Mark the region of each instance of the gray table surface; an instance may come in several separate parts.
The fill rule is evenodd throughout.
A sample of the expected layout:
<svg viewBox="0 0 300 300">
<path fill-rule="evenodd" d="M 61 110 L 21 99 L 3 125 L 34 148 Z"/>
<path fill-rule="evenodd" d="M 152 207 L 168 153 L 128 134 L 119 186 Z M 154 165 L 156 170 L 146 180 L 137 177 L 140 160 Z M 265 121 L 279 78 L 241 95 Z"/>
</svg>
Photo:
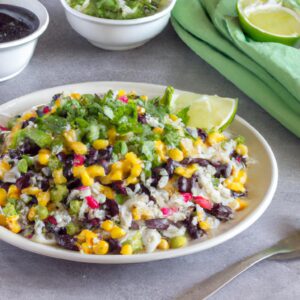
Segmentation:
<svg viewBox="0 0 300 300">
<path fill-rule="evenodd" d="M 67 23 L 61 6 L 58 0 L 42 0 L 49 12 L 51 20 L 48 30 L 40 40 L 34 56 L 30 64 L 24 72 L 14 79 L 0 84 L 0 103 L 37 90 L 64 84 L 89 81 L 135 81 L 171 85 L 181 89 L 240 98 L 239 114 L 257 128 L 265 137 L 273 149 L 279 164 L 279 185 L 271 206 L 261 218 L 247 230 L 230 241 L 207 251 L 185 257 L 150 263 L 131 265 L 92 265 L 56 260 L 20 250 L 0 241 L 0 299 L 146 299 L 173 299 L 178 298 L 198 283 L 229 265 L 270 245 L 286 235 L 294 227 L 300 227 L 300 169 L 299 140 L 234 86 L 198 57 L 182 43 L 170 26 L 158 37 L 146 45 L 138 49 L 125 52 L 111 52 L 99 50 L 77 35 Z M 281 262 L 266 261 L 248 271 L 211 299 L 295 299 L 300 297 L 300 261 Z"/>
</svg>

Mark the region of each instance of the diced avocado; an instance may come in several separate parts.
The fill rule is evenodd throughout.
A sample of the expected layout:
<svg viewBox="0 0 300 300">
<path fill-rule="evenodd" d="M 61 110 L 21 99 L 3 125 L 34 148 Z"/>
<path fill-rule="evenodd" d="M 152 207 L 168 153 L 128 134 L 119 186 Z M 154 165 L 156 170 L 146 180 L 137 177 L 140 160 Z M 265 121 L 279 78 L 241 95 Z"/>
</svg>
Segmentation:
<svg viewBox="0 0 300 300">
<path fill-rule="evenodd" d="M 40 147 L 43 148 L 48 147 L 50 146 L 52 142 L 52 138 L 51 135 L 48 134 L 43 131 L 36 128 L 32 128 L 28 129 L 26 127 L 26 136 L 29 138 Z"/>
<path fill-rule="evenodd" d="M 123 244 L 130 244 L 132 246 L 133 252 L 137 252 L 142 250 L 143 248 L 142 235 L 140 231 L 137 231 L 135 235 L 134 235 L 130 238 L 126 240 Z"/>
<path fill-rule="evenodd" d="M 68 190 L 66 186 L 64 185 L 56 185 L 53 189 L 52 188 L 50 192 L 51 200 L 54 202 L 61 202 L 68 194 Z"/>
<path fill-rule="evenodd" d="M 70 207 L 69 211 L 71 215 L 75 215 L 79 213 L 80 208 L 82 204 L 82 201 L 78 200 L 71 200 L 69 206 L 70 204 Z"/>
<path fill-rule="evenodd" d="M 3 212 L 6 217 L 8 217 L 12 216 L 17 215 L 17 212 L 15 206 L 11 203 L 7 203 L 3 209 Z"/>
<path fill-rule="evenodd" d="M 168 108 L 170 108 L 174 92 L 174 88 L 170 86 L 169 85 L 166 89 L 164 94 L 160 100 L 159 104 Z"/>
</svg>

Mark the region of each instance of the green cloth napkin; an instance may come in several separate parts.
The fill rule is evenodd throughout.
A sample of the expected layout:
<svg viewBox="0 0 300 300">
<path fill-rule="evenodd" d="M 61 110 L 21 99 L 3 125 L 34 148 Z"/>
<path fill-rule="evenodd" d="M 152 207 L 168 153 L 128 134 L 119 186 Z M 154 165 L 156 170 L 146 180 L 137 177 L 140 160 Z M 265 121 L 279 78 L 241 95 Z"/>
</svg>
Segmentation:
<svg viewBox="0 0 300 300">
<path fill-rule="evenodd" d="M 300 51 L 294 48 L 274 43 L 261 43 L 255 42 L 246 37 L 240 28 L 236 14 L 236 0 L 178 0 L 172 14 L 172 23 L 180 38 L 196 53 L 236 85 L 286 127 L 300 138 Z"/>
</svg>

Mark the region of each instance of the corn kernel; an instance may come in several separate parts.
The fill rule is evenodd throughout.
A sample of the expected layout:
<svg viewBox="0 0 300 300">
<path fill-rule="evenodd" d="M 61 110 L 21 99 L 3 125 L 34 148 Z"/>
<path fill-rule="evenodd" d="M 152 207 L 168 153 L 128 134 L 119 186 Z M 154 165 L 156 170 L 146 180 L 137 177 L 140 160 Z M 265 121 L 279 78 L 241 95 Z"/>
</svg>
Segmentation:
<svg viewBox="0 0 300 300">
<path fill-rule="evenodd" d="M 200 211 L 198 212 L 197 213 L 197 218 L 198 222 L 199 222 L 203 221 L 204 217 L 204 214 Z"/>
<path fill-rule="evenodd" d="M 71 96 L 71 98 L 78 100 L 80 100 L 81 96 L 81 94 L 77 93 L 73 93 L 69 96 Z"/>
<path fill-rule="evenodd" d="M 130 176 L 126 179 L 126 183 L 127 185 L 134 184 L 138 183 L 138 179 L 139 178 Z"/>
<path fill-rule="evenodd" d="M 93 146 L 96 150 L 100 150 L 105 149 L 108 147 L 109 143 L 109 141 L 107 140 L 99 139 L 93 142 Z"/>
<path fill-rule="evenodd" d="M 72 129 L 68 131 L 64 131 L 63 135 L 67 142 L 71 143 L 76 141 L 77 139 L 76 133 L 74 129 L 73 131 Z"/>
<path fill-rule="evenodd" d="M 161 239 L 160 243 L 158 245 L 158 249 L 163 250 L 168 250 L 170 247 L 168 241 L 164 239 Z"/>
<path fill-rule="evenodd" d="M 161 141 L 155 141 L 155 148 L 158 155 L 162 161 L 166 161 L 167 157 L 166 159 L 166 148 L 165 144 Z"/>
<path fill-rule="evenodd" d="M 0 189 L 0 206 L 5 206 L 6 204 L 7 197 L 7 193 L 5 189 L 1 188 Z"/>
<path fill-rule="evenodd" d="M 38 162 L 42 165 L 48 165 L 51 153 L 49 150 L 45 149 L 41 149 L 38 154 Z"/>
<path fill-rule="evenodd" d="M 108 130 L 108 136 L 110 144 L 114 144 L 117 134 L 116 129 L 114 128 L 112 128 Z"/>
<path fill-rule="evenodd" d="M 81 166 L 74 166 L 72 170 L 74 177 L 80 177 L 82 172 L 85 171 L 85 167 L 83 165 Z"/>
<path fill-rule="evenodd" d="M 10 170 L 11 167 L 10 166 L 8 162 L 3 160 L 1 161 L 0 162 L 0 180 L 2 180 L 5 173 Z"/>
<path fill-rule="evenodd" d="M 36 113 L 34 112 L 27 112 L 23 114 L 21 118 L 22 121 L 25 121 L 30 119 L 31 118 L 36 117 Z"/>
<path fill-rule="evenodd" d="M 169 150 L 169 157 L 174 160 L 178 162 L 182 161 L 184 159 L 184 155 L 182 151 L 176 148 Z"/>
<path fill-rule="evenodd" d="M 104 221 L 101 225 L 101 228 L 106 231 L 109 232 L 113 229 L 114 225 L 113 221 L 109 220 Z"/>
<path fill-rule="evenodd" d="M 109 176 L 112 181 L 118 181 L 123 180 L 123 172 L 120 170 L 116 170 L 112 172 Z"/>
<path fill-rule="evenodd" d="M 85 240 L 88 245 L 92 246 L 94 242 L 94 239 L 98 237 L 97 234 L 89 230 L 88 229 L 85 233 Z"/>
<path fill-rule="evenodd" d="M 248 154 L 248 147 L 246 145 L 242 144 L 238 144 L 236 147 L 236 151 L 239 155 L 243 156 L 247 156 Z"/>
<path fill-rule="evenodd" d="M 80 155 L 84 155 L 86 154 L 88 150 L 86 145 L 81 142 L 77 142 L 79 141 L 70 143 L 70 147 L 76 154 Z"/>
<path fill-rule="evenodd" d="M 101 193 L 103 193 L 106 197 L 107 198 L 111 200 L 113 200 L 115 197 L 115 192 L 109 187 L 105 186 L 101 186 Z"/>
<path fill-rule="evenodd" d="M 246 201 L 238 198 L 237 200 L 239 204 L 239 208 L 236 210 L 239 211 L 243 210 L 249 206 L 249 203 Z"/>
<path fill-rule="evenodd" d="M 135 153 L 131 152 L 129 152 L 125 155 L 125 159 L 129 161 L 129 162 L 133 164 L 137 164 L 141 162 L 140 161 Z"/>
<path fill-rule="evenodd" d="M 89 233 L 89 230 L 85 229 L 81 231 L 77 236 L 77 238 L 76 236 L 78 242 L 81 243 L 85 242 L 86 240 L 86 235 L 88 231 Z"/>
<path fill-rule="evenodd" d="M 144 95 L 140 96 L 140 99 L 143 101 L 147 101 L 148 100 L 148 96 Z"/>
<path fill-rule="evenodd" d="M 144 107 L 138 106 L 137 109 L 138 114 L 142 114 L 141 115 L 145 114 L 146 111 Z"/>
<path fill-rule="evenodd" d="M 131 210 L 132 216 L 135 221 L 137 221 L 141 220 L 141 217 L 137 208 L 135 207 L 134 206 Z"/>
<path fill-rule="evenodd" d="M 31 207 L 29 210 L 28 214 L 27 215 L 28 220 L 30 221 L 34 221 L 36 214 L 36 209 L 35 207 Z"/>
<path fill-rule="evenodd" d="M 237 183 L 245 184 L 247 180 L 247 175 L 246 171 L 242 169 L 241 171 L 240 169 L 237 175 L 234 179 L 234 182 L 239 182 Z"/>
<path fill-rule="evenodd" d="M 142 166 L 140 164 L 136 164 L 134 165 L 133 166 L 131 171 L 131 175 L 132 177 L 136 177 L 140 176 L 140 175 L 142 171 Z"/>
<path fill-rule="evenodd" d="M 126 95 L 126 91 L 124 90 L 119 90 L 118 95 L 118 97 L 121 97 Z"/>
<path fill-rule="evenodd" d="M 210 224 L 204 221 L 201 221 L 199 224 L 200 228 L 203 230 L 208 230 L 212 227 L 209 225 Z"/>
<path fill-rule="evenodd" d="M 67 182 L 67 180 L 64 176 L 63 174 L 63 170 L 61 169 L 57 169 L 59 170 L 54 170 L 52 174 L 55 184 L 60 185 L 58 184 L 63 184 Z"/>
<path fill-rule="evenodd" d="M 127 244 L 126 244 L 122 246 L 120 253 L 123 255 L 132 255 L 133 253 L 133 249 L 131 245 Z"/>
<path fill-rule="evenodd" d="M 9 216 L 11 217 L 7 217 L 6 220 L 7 225 L 8 229 L 15 233 L 17 233 L 21 231 L 21 227 L 19 223 L 18 222 L 19 216 Z"/>
<path fill-rule="evenodd" d="M 84 186 L 92 186 L 94 183 L 94 179 L 91 177 L 90 176 L 86 170 L 84 170 L 80 175 L 81 181 Z"/>
<path fill-rule="evenodd" d="M 172 114 L 169 115 L 169 116 L 172 121 L 174 121 L 178 120 L 178 117 L 176 115 Z"/>
<path fill-rule="evenodd" d="M 47 205 L 50 200 L 50 192 L 39 192 L 37 196 L 37 200 L 39 205 L 44 207 L 48 206 Z"/>
<path fill-rule="evenodd" d="M 98 165 L 91 165 L 93 166 L 89 166 L 86 170 L 88 173 L 92 178 L 104 176 L 105 175 L 105 171 L 103 167 Z"/>
<path fill-rule="evenodd" d="M 93 252 L 98 255 L 104 255 L 108 253 L 109 249 L 109 243 L 103 240 L 100 240 L 97 244 L 93 246 Z"/>
<path fill-rule="evenodd" d="M 202 139 L 201 138 L 197 138 L 194 143 L 195 148 L 196 147 L 200 146 L 204 146 L 205 145 Z"/>
<path fill-rule="evenodd" d="M 92 246 L 91 246 L 86 243 L 82 243 L 80 247 L 82 251 L 86 254 L 93 254 L 93 251 Z"/>
<path fill-rule="evenodd" d="M 197 164 L 193 164 L 189 166 L 187 168 L 181 167 L 179 167 L 175 168 L 174 172 L 178 175 L 188 178 L 191 178 L 193 175 L 198 169 L 198 168 Z"/>
<path fill-rule="evenodd" d="M 41 190 L 39 188 L 35 187 L 30 187 L 22 189 L 22 194 L 32 195 L 33 196 L 37 196 L 37 195 Z"/>
<path fill-rule="evenodd" d="M 125 236 L 126 234 L 126 232 L 121 228 L 117 226 L 113 227 L 113 228 L 110 233 L 111 233 L 111 237 L 114 239 L 119 239 Z"/>
<path fill-rule="evenodd" d="M 20 191 L 17 187 L 16 185 L 10 185 L 10 186 L 7 193 L 7 198 L 10 198 L 19 199 L 20 195 Z"/>
<path fill-rule="evenodd" d="M 49 203 L 47 206 L 48 212 L 51 212 L 55 210 L 56 208 L 56 204 L 53 202 Z"/>
<path fill-rule="evenodd" d="M 207 138 L 207 143 L 212 146 L 213 145 L 217 144 L 227 139 L 226 138 L 223 134 L 222 134 L 218 132 L 212 132 L 214 133 L 210 133 Z"/>
<path fill-rule="evenodd" d="M 246 191 L 246 190 L 243 184 L 242 184 L 238 182 L 233 182 L 227 179 L 224 182 L 226 187 L 231 190 L 237 192 L 242 192 L 242 193 Z"/>
<path fill-rule="evenodd" d="M 157 134 L 162 134 L 164 131 L 164 129 L 159 127 L 157 127 L 153 129 L 153 132 Z"/>
<path fill-rule="evenodd" d="M 6 219 L 5 215 L 0 214 L 0 226 L 7 226 Z"/>
</svg>

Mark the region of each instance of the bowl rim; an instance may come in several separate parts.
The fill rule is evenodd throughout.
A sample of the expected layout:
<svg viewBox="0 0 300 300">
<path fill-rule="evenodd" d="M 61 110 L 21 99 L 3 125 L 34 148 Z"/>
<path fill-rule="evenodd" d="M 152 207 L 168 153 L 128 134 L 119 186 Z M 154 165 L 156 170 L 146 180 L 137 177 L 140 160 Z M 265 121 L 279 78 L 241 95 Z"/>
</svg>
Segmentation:
<svg viewBox="0 0 300 300">
<path fill-rule="evenodd" d="M 183 248 L 128 256 L 116 255 L 107 255 L 101 256 L 84 254 L 30 241 L 23 237 L 10 231 L 0 225 L 0 239 L 21 249 L 31 252 L 50 257 L 79 262 L 105 264 L 121 264 L 136 263 L 154 261 L 178 257 L 202 251 L 211 248 L 231 239 L 245 230 L 258 220 L 268 207 L 272 200 L 276 190 L 278 182 L 278 168 L 276 159 L 269 145 L 263 136 L 251 125 L 241 117 L 236 116 L 235 120 L 250 131 L 258 142 L 264 149 L 269 159 L 272 177 L 265 195 L 255 209 L 245 218 L 228 230 L 214 237 Z M 100 90 L 102 85 L 113 89 L 119 87 L 130 89 L 133 84 L 136 89 L 146 89 L 163 90 L 166 86 L 135 82 L 115 82 L 111 81 L 105 82 L 100 82 L 87 82 L 63 85 L 41 90 L 19 97 L 0 105 L 0 110 L 3 111 L 17 105 L 22 102 L 27 98 L 33 99 L 43 93 L 52 94 L 63 91 L 70 92 L 82 87 L 99 86 Z M 184 90 L 175 89 L 175 93 L 184 93 Z"/>
<path fill-rule="evenodd" d="M 152 15 L 136 19 L 122 20 L 109 19 L 96 17 L 85 14 L 74 9 L 70 6 L 69 5 L 66 0 L 60 0 L 61 3 L 65 10 L 75 16 L 81 19 L 92 22 L 100 24 L 111 25 L 119 26 L 122 25 L 126 26 L 141 24 L 151 22 L 163 17 L 167 14 L 171 12 L 171 11 L 174 7 L 176 3 L 176 0 L 168 0 L 168 4 L 160 11 Z"/>
<path fill-rule="evenodd" d="M 34 32 L 27 36 L 20 39 L 7 42 L 3 43 L 0 43 L 0 50 L 2 49 L 14 47 L 22 45 L 32 41 L 38 38 L 44 33 L 48 26 L 49 22 L 49 16 L 48 12 L 46 8 L 42 3 L 37 0 L 31 0 L 28 2 L 23 0 L 19 0 L 17 4 L 13 4 L 9 3 L 9 1 L 0 2 L 0 4 L 6 4 L 14 6 L 18 6 L 26 9 L 32 12 L 31 8 L 29 7 L 31 3 L 35 2 L 34 3 L 40 6 L 44 15 L 45 19 L 41 21 L 41 16 L 36 14 L 35 14 L 38 18 L 40 22 L 39 26 Z"/>
</svg>

